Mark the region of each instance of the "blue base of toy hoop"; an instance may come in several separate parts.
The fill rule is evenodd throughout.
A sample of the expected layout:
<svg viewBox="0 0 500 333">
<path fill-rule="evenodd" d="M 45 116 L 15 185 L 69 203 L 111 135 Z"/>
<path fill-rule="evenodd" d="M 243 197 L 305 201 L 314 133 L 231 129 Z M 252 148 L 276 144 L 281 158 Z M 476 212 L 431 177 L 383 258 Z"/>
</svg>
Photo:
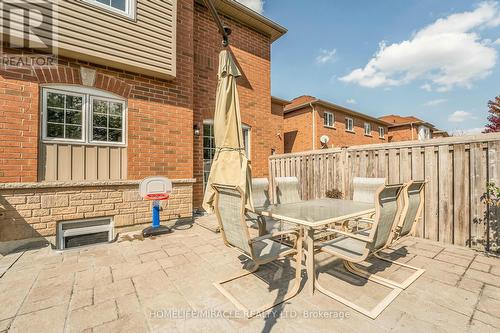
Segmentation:
<svg viewBox="0 0 500 333">
<path fill-rule="evenodd" d="M 144 229 L 142 232 L 143 237 L 147 237 L 159 235 L 168 233 L 172 232 L 172 229 L 166 226 L 164 226 L 160 225 L 160 203 L 158 200 L 154 200 L 153 202 L 152 219 L 152 225 L 149 227 Z"/>
</svg>

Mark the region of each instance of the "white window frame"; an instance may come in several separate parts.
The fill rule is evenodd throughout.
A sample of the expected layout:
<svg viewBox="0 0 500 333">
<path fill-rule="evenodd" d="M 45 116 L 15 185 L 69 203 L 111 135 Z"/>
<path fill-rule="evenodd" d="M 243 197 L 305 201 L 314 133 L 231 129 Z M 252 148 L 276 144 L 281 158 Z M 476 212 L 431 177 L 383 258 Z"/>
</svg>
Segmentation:
<svg viewBox="0 0 500 333">
<path fill-rule="evenodd" d="M 383 127 L 379 127 L 379 138 L 384 139 L 385 137 L 385 128 Z"/>
<path fill-rule="evenodd" d="M 334 128 L 335 126 L 335 120 L 334 113 L 325 111 L 324 114 L 324 127 L 330 128 Z"/>
<path fill-rule="evenodd" d="M 372 136 L 372 127 L 371 123 L 367 122 L 365 122 L 364 125 L 364 135 L 367 136 Z"/>
<path fill-rule="evenodd" d="M 125 144 L 125 135 L 126 137 L 125 128 L 125 114 L 126 116 L 125 108 L 126 106 L 125 101 L 113 98 L 89 95 L 89 106 L 88 110 L 89 114 L 88 138 L 88 142 L 94 144 L 117 145 L 121 145 Z M 122 104 L 122 141 L 118 142 L 102 141 L 94 140 L 93 135 L 93 104 L 94 99 L 98 99 L 102 100 L 104 99 L 107 101 Z M 107 129 L 109 130 L 109 126 Z"/>
<path fill-rule="evenodd" d="M 353 118 L 347 117 L 345 117 L 345 121 L 346 131 L 350 132 L 354 132 L 354 122 Z M 349 125 L 350 123 L 350 127 Z"/>
<path fill-rule="evenodd" d="M 134 19 L 136 18 L 136 12 L 137 0 L 125 0 L 125 11 L 115 8 L 110 5 L 107 5 L 95 0 L 81 0 L 84 2 L 95 6 L 103 9 L 112 13 L 127 17 L 127 18 Z"/>
<path fill-rule="evenodd" d="M 41 87 L 42 91 L 40 95 L 41 115 L 41 119 L 40 123 L 42 136 L 41 137 L 43 143 L 53 143 L 58 142 L 63 143 L 99 146 L 127 146 L 128 128 L 127 120 L 128 108 L 127 100 L 117 97 L 116 95 L 97 89 L 74 85 L 45 85 Z M 75 139 L 55 138 L 47 137 L 47 92 L 77 95 L 83 97 L 82 108 L 82 139 Z M 119 102 L 123 104 L 122 113 L 123 111 L 122 122 L 122 142 L 92 141 L 92 125 L 91 98 L 93 97 L 104 99 L 115 102 Z"/>
</svg>

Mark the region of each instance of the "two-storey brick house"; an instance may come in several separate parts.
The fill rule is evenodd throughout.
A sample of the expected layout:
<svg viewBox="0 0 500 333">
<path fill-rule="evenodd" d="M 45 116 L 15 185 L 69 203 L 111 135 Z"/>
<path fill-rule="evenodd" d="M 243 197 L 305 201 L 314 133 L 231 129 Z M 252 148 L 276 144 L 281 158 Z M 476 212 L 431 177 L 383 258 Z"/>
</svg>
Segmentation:
<svg viewBox="0 0 500 333">
<path fill-rule="evenodd" d="M 42 40 L 55 40 L 58 59 L 57 65 L 49 67 L 0 66 L 0 242 L 45 237 L 51 240 L 67 221 L 85 223 L 103 219 L 116 229 L 138 228 L 150 221 L 149 203 L 142 201 L 137 192 L 139 179 L 154 175 L 166 176 L 173 180 L 174 190 L 170 200 L 163 204 L 162 220 L 191 217 L 193 208 L 200 207 L 204 188 L 204 175 L 209 168 L 214 151 L 212 122 L 215 99 L 217 61 L 222 42 L 211 16 L 201 0 L 124 0 L 118 1 L 69 0 L 57 2 L 57 8 L 47 7 L 50 2 L 29 5 L 40 12 L 58 18 L 51 21 L 58 29 L 50 34 L 50 25 L 45 24 L 36 29 Z M 267 156 L 273 151 L 282 152 L 282 118 L 271 111 L 270 80 L 270 51 L 272 42 L 284 34 L 286 29 L 232 0 L 216 0 L 215 4 L 225 24 L 231 28 L 230 49 L 243 74 L 238 85 L 248 153 L 252 161 L 254 176 L 267 175 Z M 15 31 L 7 29 L 9 22 L 4 15 L 2 56 L 28 56 L 38 53 L 31 45 L 13 48 L 9 38 L 17 37 Z M 15 3 L 20 22 L 27 24 L 28 12 L 21 2 Z M 3 5 L 3 14 L 11 8 Z"/>
<path fill-rule="evenodd" d="M 294 99 L 284 107 L 284 151 L 287 153 L 326 148 L 341 147 L 364 144 L 381 143 L 387 142 L 386 137 L 388 123 L 384 121 L 356 111 L 310 96 L 301 96 Z"/>
</svg>

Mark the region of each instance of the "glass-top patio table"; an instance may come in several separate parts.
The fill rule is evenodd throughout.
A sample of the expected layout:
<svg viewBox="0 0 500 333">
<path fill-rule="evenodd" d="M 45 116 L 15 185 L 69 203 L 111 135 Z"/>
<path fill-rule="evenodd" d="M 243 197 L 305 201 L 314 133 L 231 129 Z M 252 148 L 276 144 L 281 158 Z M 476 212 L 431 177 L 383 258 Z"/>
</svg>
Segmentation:
<svg viewBox="0 0 500 333">
<path fill-rule="evenodd" d="M 330 199 L 329 198 L 303 201 L 293 203 L 279 204 L 275 204 L 254 208 L 255 213 L 296 224 L 304 229 L 306 257 L 306 265 L 308 277 L 305 288 L 312 294 L 314 293 L 314 230 L 322 227 L 328 224 L 339 222 L 364 216 L 375 212 L 374 204 L 352 201 L 353 200 Z"/>
</svg>

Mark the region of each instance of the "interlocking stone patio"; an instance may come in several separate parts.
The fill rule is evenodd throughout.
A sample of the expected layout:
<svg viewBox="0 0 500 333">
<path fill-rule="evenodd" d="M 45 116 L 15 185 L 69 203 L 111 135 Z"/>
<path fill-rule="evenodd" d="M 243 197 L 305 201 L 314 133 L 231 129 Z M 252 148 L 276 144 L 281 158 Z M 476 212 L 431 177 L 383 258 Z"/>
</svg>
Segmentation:
<svg viewBox="0 0 500 333">
<path fill-rule="evenodd" d="M 130 233 L 115 243 L 59 252 L 45 248 L 5 256 L 0 261 L 5 272 L 0 279 L 0 332 L 227 332 L 450 332 L 498 332 L 500 328 L 500 259 L 489 257 L 465 248 L 446 246 L 434 242 L 413 238 L 399 245 L 391 257 L 426 269 L 425 274 L 400 295 L 376 320 L 372 320 L 329 298 L 318 292 L 312 297 L 304 290 L 285 304 L 277 307 L 265 317 L 261 316 L 248 320 L 239 315 L 235 307 L 216 290 L 212 283 L 233 274 L 247 264 L 243 256 L 224 245 L 220 236 L 194 223 L 190 229 L 178 230 L 171 234 L 144 240 Z M 230 284 L 227 288 L 240 295 L 244 304 L 255 306 L 280 296 L 291 281 L 294 263 L 287 260 L 276 264 L 265 265 L 258 277 L 251 276 Z M 338 261 L 328 257 L 319 257 L 321 283 L 363 305 L 375 304 L 387 291 L 382 287 L 347 274 Z M 407 272 L 375 263 L 374 269 L 394 278 L 403 277 Z"/>
</svg>

